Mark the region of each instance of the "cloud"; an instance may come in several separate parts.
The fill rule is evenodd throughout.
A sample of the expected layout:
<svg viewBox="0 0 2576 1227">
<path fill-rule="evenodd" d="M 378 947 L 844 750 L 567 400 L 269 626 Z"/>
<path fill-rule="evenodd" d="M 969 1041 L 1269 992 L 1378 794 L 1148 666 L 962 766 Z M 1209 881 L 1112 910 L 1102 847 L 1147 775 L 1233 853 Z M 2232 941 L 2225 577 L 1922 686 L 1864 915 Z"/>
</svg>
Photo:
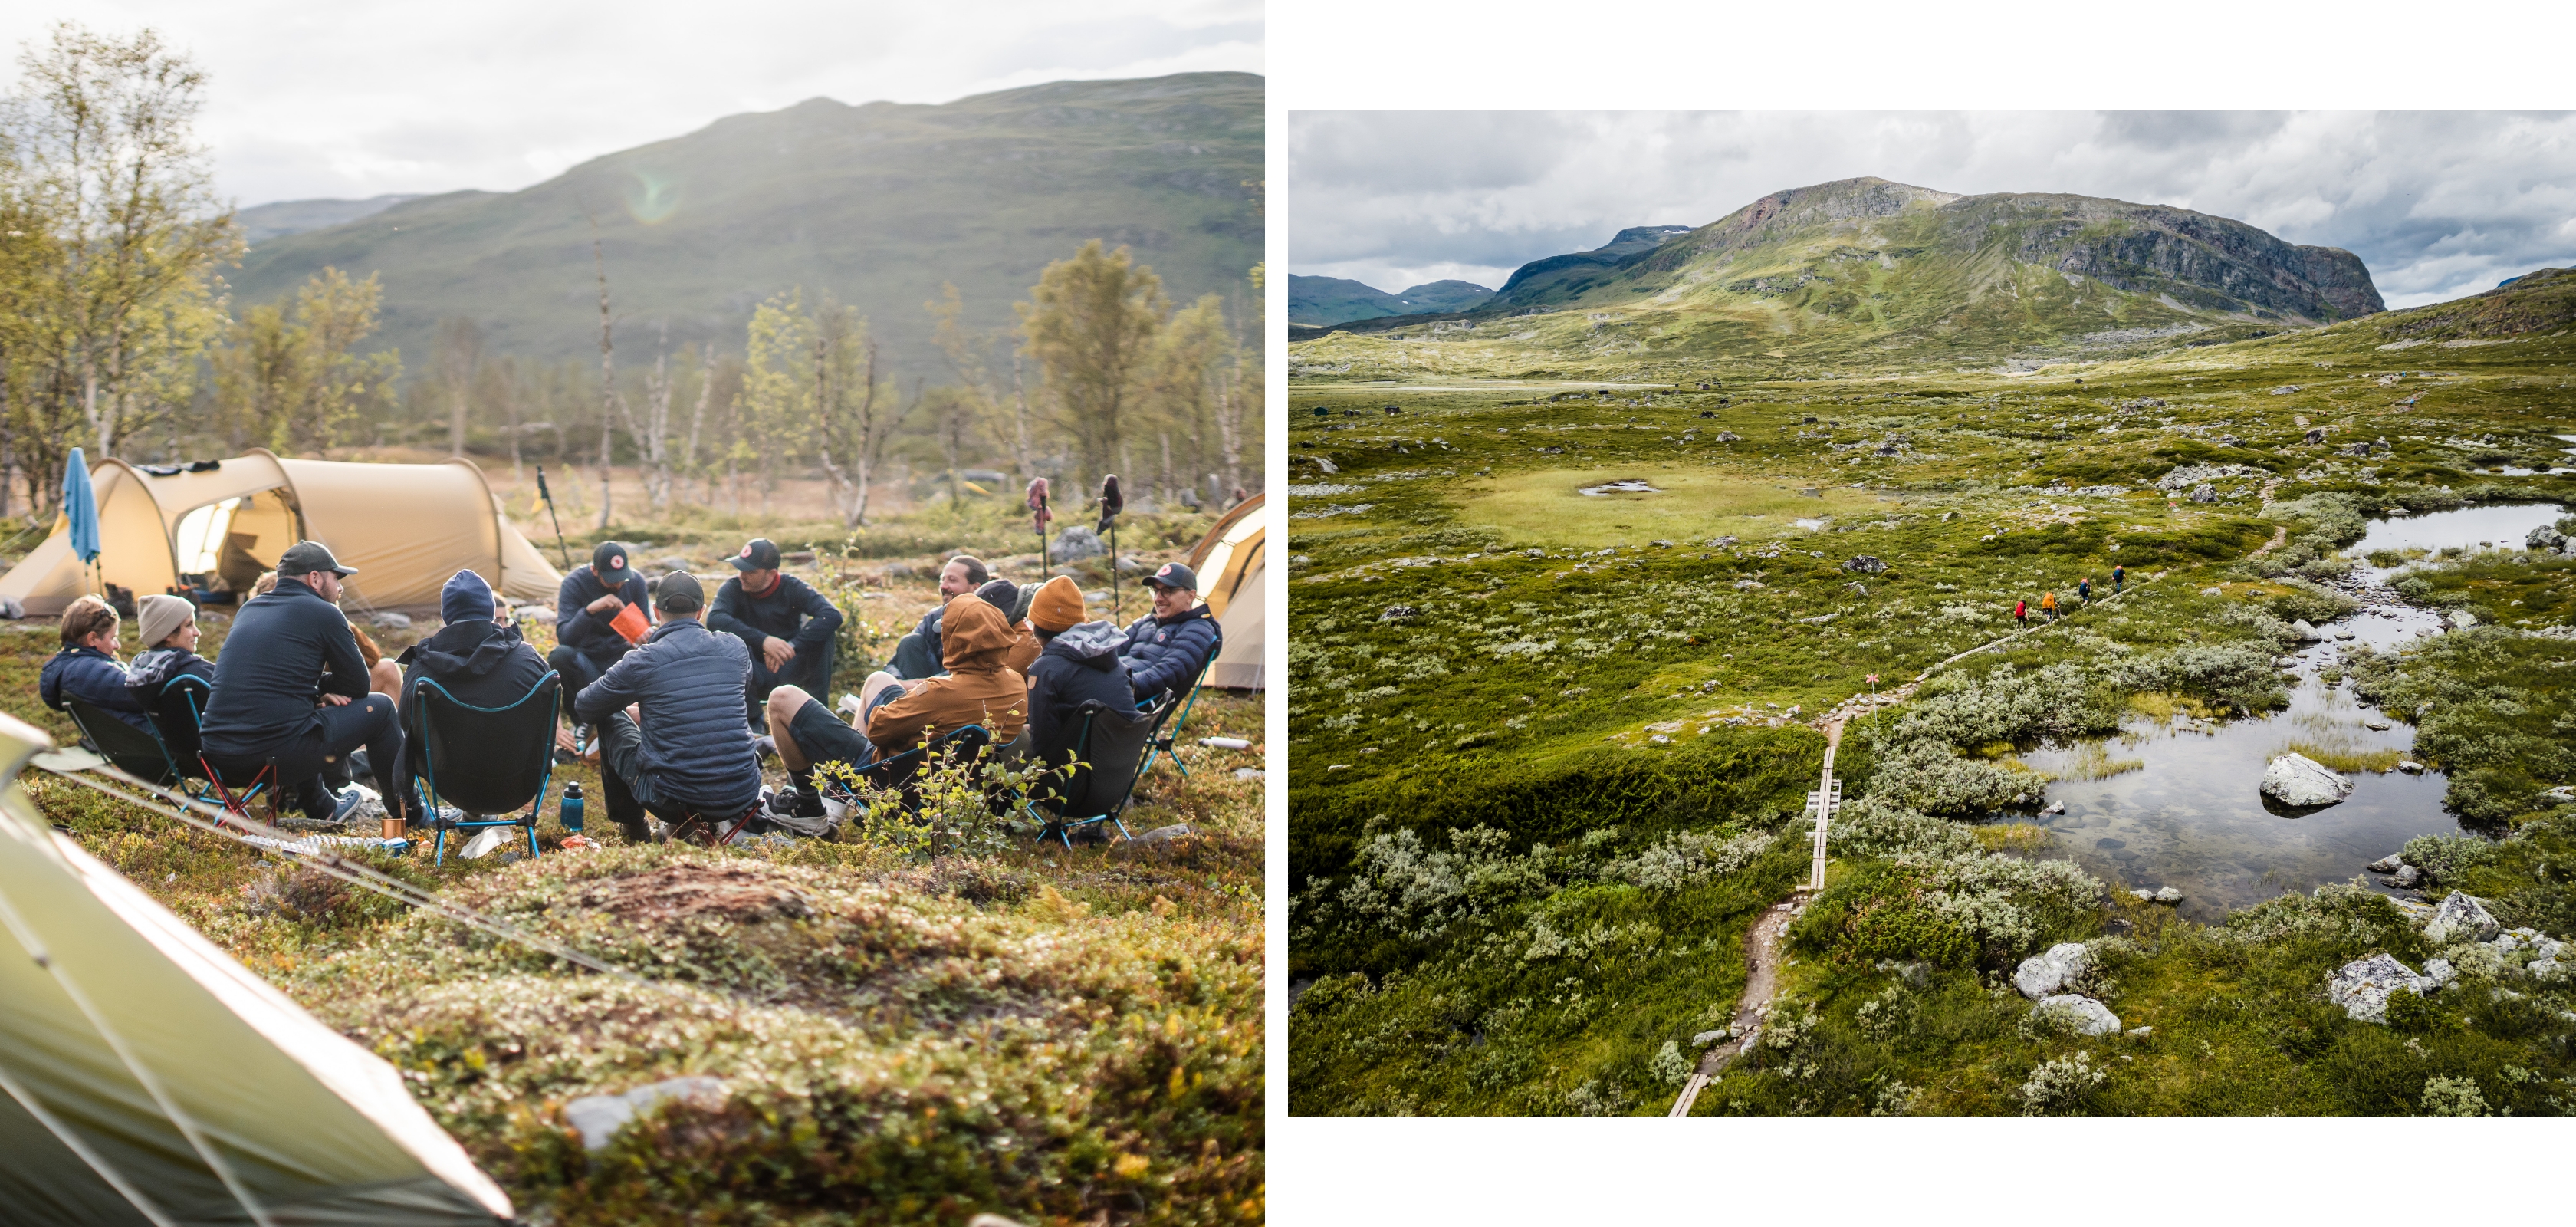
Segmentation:
<svg viewBox="0 0 2576 1227">
<path fill-rule="evenodd" d="M 209 74 L 197 135 L 213 150 L 219 192 L 246 205 L 284 199 L 527 187 L 586 159 L 690 132 L 728 114 L 784 108 L 811 97 L 929 103 L 1053 80 L 1264 68 L 1260 0 L 1103 0 L 1078 6 L 1015 0 L 926 5 L 879 0 L 758 0 L 713 7 L 670 0 L 450 1 L 436 5 L 288 0 L 83 0 L 77 19 L 96 33 L 124 35 L 149 25 Z M 17 46 L 45 40 L 60 10 L 21 4 L 0 12 L 0 80 L 15 84 Z"/>
<path fill-rule="evenodd" d="M 1521 262 L 1601 245 L 1628 225 L 1709 223 L 1771 191 L 1867 174 L 1957 193 L 2062 192 L 2184 207 L 2246 221 L 2292 242 L 2347 248 L 2362 258 L 2391 306 L 2410 306 L 2472 294 L 2534 267 L 2576 265 L 2576 116 L 2508 113 L 2006 112 L 1978 113 L 1395 113 L 1293 112 L 1289 122 L 1291 271 L 1353 278 L 1390 290 L 1419 282 L 1431 271 L 1498 287 Z"/>
</svg>

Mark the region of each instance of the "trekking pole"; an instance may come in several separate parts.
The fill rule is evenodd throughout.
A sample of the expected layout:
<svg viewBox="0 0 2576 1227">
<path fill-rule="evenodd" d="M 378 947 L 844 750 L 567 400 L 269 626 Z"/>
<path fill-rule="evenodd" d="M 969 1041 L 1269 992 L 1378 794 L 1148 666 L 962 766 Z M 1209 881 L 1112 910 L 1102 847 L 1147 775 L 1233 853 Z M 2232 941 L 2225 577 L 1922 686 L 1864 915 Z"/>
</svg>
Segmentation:
<svg viewBox="0 0 2576 1227">
<path fill-rule="evenodd" d="M 1048 556 L 1046 526 L 1050 516 L 1048 505 L 1049 481 L 1042 476 L 1032 479 L 1027 489 L 1026 506 L 1033 511 L 1034 528 L 1040 540 L 1041 568 L 1041 577 L 1045 578 L 1051 570 L 1051 562 Z"/>
<path fill-rule="evenodd" d="M 1116 518 L 1123 509 L 1123 497 L 1116 474 L 1104 475 L 1100 496 L 1101 512 L 1100 528 L 1107 531 L 1110 541 L 1113 624 L 1121 615 L 1118 575 L 1120 562 L 1116 541 Z"/>
<path fill-rule="evenodd" d="M 538 466 L 535 471 L 540 497 L 545 504 L 558 539 L 559 551 L 564 563 L 565 570 L 570 571 L 572 566 L 556 512 L 554 501 L 551 497 L 542 466 Z"/>
</svg>

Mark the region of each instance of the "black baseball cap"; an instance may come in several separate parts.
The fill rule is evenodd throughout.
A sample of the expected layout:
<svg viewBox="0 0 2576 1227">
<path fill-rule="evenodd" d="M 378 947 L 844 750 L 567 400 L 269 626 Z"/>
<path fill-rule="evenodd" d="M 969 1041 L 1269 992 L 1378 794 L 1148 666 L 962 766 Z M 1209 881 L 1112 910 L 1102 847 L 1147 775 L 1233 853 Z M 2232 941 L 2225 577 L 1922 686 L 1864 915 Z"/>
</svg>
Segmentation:
<svg viewBox="0 0 2576 1227">
<path fill-rule="evenodd" d="M 704 588 L 694 576 L 683 570 L 675 570 L 662 577 L 656 589 L 655 602 L 657 609 L 672 613 L 690 613 L 702 608 L 704 601 Z"/>
<path fill-rule="evenodd" d="M 1152 586 L 1174 588 L 1196 592 L 1195 573 L 1186 565 L 1179 563 L 1164 563 L 1152 574 L 1146 577 L 1143 582 Z"/>
<path fill-rule="evenodd" d="M 340 565 L 328 547 L 319 542 L 308 540 L 299 542 L 285 551 L 275 569 L 281 579 L 328 571 L 344 576 L 357 574 L 357 568 Z"/>
<path fill-rule="evenodd" d="M 594 574 L 603 585 L 612 588 L 620 587 L 634 578 L 635 573 L 628 564 L 631 551 L 627 545 L 612 540 L 603 542 L 594 550 L 593 561 Z"/>
<path fill-rule="evenodd" d="M 738 570 L 745 571 L 756 569 L 776 570 L 781 566 L 781 552 L 775 543 L 765 538 L 753 538 L 731 561 Z"/>
</svg>

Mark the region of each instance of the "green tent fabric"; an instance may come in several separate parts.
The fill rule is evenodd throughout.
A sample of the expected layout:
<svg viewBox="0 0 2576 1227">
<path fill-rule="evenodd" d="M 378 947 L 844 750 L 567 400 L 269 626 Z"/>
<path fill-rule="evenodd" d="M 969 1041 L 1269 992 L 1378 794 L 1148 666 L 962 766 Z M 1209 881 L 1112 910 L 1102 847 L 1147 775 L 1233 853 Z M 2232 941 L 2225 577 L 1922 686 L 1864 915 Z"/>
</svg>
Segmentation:
<svg viewBox="0 0 2576 1227">
<path fill-rule="evenodd" d="M 0 713 L 0 1220 L 77 1225 L 245 1224 L 249 1227 L 490 1224 L 511 1219 L 510 1201 L 410 1096 L 393 1066 L 330 1029 L 51 826 L 36 812 L 16 778 L 31 756 L 52 746 L 43 731 Z"/>
</svg>

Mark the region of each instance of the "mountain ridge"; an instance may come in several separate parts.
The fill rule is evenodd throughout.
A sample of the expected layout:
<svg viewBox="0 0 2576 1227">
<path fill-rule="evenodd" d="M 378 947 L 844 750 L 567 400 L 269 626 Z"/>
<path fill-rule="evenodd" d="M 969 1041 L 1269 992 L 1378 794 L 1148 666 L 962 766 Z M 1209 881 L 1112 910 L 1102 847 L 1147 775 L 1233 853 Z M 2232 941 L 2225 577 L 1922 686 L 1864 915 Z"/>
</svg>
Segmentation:
<svg viewBox="0 0 2576 1227">
<path fill-rule="evenodd" d="M 1261 259 L 1262 77 L 1244 73 L 1194 73 L 1138 80 L 1054 82 L 934 104 L 808 100 L 780 110 L 720 117 L 688 133 L 599 156 L 516 193 L 452 192 L 406 201 L 340 224 L 255 245 L 231 281 L 235 304 L 278 302 L 325 265 L 383 281 L 381 332 L 369 342 L 397 347 L 412 372 L 429 364 L 440 319 L 463 315 L 483 326 L 487 352 L 596 361 L 599 334 L 593 238 L 605 259 L 621 348 L 645 357 L 658 345 L 711 341 L 738 352 L 751 310 L 763 299 L 801 285 L 809 296 L 828 291 L 868 316 L 892 376 L 907 379 L 943 372 L 925 303 L 956 283 L 969 329 L 1002 329 L 1045 265 L 1095 238 L 1154 267 L 1177 304 L 1214 291 L 1240 315 L 1250 268 Z"/>
<path fill-rule="evenodd" d="M 1390 293 L 1351 279 L 1291 274 L 1289 281 L 1289 321 L 1294 324 L 1320 326 L 1391 315 L 1434 314 L 1470 309 L 1493 296 L 1494 290 L 1462 280 L 1448 279 L 1416 285 Z"/>
</svg>

